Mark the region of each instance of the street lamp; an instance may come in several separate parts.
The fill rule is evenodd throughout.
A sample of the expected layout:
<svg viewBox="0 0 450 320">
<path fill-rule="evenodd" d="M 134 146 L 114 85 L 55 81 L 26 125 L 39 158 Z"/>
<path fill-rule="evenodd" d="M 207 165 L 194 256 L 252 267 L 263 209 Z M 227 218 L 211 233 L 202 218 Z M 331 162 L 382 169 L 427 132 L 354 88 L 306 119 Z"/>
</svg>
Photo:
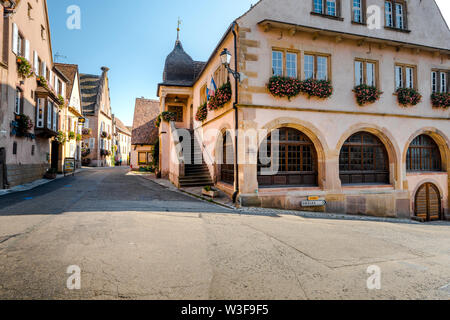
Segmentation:
<svg viewBox="0 0 450 320">
<path fill-rule="evenodd" d="M 231 73 L 236 80 L 240 81 L 241 78 L 239 73 L 232 69 L 230 67 L 231 60 L 232 56 L 228 49 L 226 48 L 225 48 L 220 55 L 221 61 L 229 73 Z"/>
</svg>

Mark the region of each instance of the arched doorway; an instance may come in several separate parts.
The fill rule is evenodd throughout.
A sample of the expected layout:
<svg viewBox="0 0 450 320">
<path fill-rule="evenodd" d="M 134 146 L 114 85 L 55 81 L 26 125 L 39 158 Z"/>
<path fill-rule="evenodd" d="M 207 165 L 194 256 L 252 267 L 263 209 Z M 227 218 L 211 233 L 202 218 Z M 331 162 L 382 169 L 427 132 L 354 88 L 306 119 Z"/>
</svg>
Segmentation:
<svg viewBox="0 0 450 320">
<path fill-rule="evenodd" d="M 258 161 L 258 180 L 259 186 L 318 186 L 318 159 L 316 150 L 314 144 L 305 134 L 294 128 L 284 127 L 277 129 L 279 134 L 278 161 L 277 171 L 270 174 L 263 174 L 263 168 L 270 169 L 274 156 L 271 151 L 272 147 L 272 134 L 269 135 L 261 146 L 267 147 L 267 156 L 271 163 L 264 162 L 259 156 Z"/>
<path fill-rule="evenodd" d="M 367 132 L 359 132 L 354 134 L 346 140 L 341 150 L 339 160 L 340 178 L 343 185 L 356 184 L 390 184 L 389 169 L 389 161 L 387 151 L 384 145 L 379 138 L 372 134 Z"/>
<path fill-rule="evenodd" d="M 439 220 L 441 217 L 441 198 L 439 190 L 434 184 L 430 183 L 424 183 L 418 190 L 415 197 L 415 216 L 426 221 L 430 221 Z"/>
<path fill-rule="evenodd" d="M 220 165 L 220 173 L 221 181 L 229 184 L 234 185 L 234 150 L 233 141 L 230 133 L 228 130 L 223 133 L 222 140 L 222 161 Z"/>
</svg>

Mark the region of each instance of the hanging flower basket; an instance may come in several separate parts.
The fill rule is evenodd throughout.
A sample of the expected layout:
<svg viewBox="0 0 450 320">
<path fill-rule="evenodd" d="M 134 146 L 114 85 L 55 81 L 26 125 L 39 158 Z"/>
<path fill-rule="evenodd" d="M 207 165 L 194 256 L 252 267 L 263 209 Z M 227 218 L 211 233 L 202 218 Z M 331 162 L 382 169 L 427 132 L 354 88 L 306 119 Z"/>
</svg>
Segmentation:
<svg viewBox="0 0 450 320">
<path fill-rule="evenodd" d="M 71 140 L 75 140 L 76 137 L 75 132 L 71 131 L 70 131 L 68 135 L 68 139 Z"/>
<path fill-rule="evenodd" d="M 83 128 L 82 130 L 82 134 L 83 136 L 87 136 L 91 135 L 92 131 L 92 129 L 88 128 Z"/>
<path fill-rule="evenodd" d="M 210 97 L 210 99 L 208 103 L 208 106 L 209 110 L 216 110 L 221 108 L 227 103 L 232 100 L 231 99 L 232 95 L 231 85 L 229 82 L 218 88 L 214 95 Z"/>
<path fill-rule="evenodd" d="M 60 131 L 58 131 L 58 133 L 56 137 L 55 136 L 55 141 L 59 143 L 60 144 L 64 144 L 66 141 L 67 140 L 66 135 L 64 132 Z"/>
<path fill-rule="evenodd" d="M 433 107 L 446 109 L 450 107 L 450 93 L 435 93 L 431 95 L 431 98 Z"/>
<path fill-rule="evenodd" d="M 20 76 L 24 78 L 29 78 L 33 76 L 33 73 L 31 65 L 28 60 L 23 57 L 19 56 L 16 60 L 17 64 L 17 71 Z"/>
<path fill-rule="evenodd" d="M 32 130 L 34 125 L 33 122 L 30 117 L 24 114 L 19 114 L 21 115 L 16 115 L 15 120 L 11 122 L 11 134 L 16 136 L 19 137 L 23 137 L 33 139 L 35 139 L 35 135 L 30 131 Z"/>
<path fill-rule="evenodd" d="M 368 104 L 374 103 L 380 99 L 382 92 L 375 87 L 373 86 L 369 86 L 364 84 L 362 85 L 356 86 L 353 91 L 355 92 L 355 94 L 358 105 L 362 106 Z"/>
<path fill-rule="evenodd" d="M 270 78 L 268 85 L 268 88 L 271 94 L 274 96 L 282 98 L 286 97 L 290 100 L 291 98 L 296 96 L 300 94 L 301 82 L 300 80 L 292 78 L 276 76 Z"/>
<path fill-rule="evenodd" d="M 206 120 L 208 115 L 208 112 L 207 103 L 205 103 L 198 107 L 196 115 L 196 121 L 198 121 L 202 122 Z"/>
<path fill-rule="evenodd" d="M 101 134 L 101 137 L 105 139 L 108 137 L 108 133 L 105 131 L 104 130 Z"/>
<path fill-rule="evenodd" d="M 300 87 L 300 91 L 305 94 L 309 97 L 316 97 L 324 99 L 328 98 L 332 95 L 333 91 L 333 88 L 330 82 L 331 81 L 323 80 L 308 79 L 301 82 Z"/>
<path fill-rule="evenodd" d="M 91 151 L 89 148 L 82 148 L 81 153 L 82 157 L 88 157 L 86 156 L 90 155 Z"/>
<path fill-rule="evenodd" d="M 396 92 L 398 99 L 399 104 L 400 104 L 406 107 L 406 106 L 411 105 L 409 106 L 414 106 L 421 102 L 422 98 L 422 97 L 415 89 L 411 88 L 398 88 Z"/>
</svg>

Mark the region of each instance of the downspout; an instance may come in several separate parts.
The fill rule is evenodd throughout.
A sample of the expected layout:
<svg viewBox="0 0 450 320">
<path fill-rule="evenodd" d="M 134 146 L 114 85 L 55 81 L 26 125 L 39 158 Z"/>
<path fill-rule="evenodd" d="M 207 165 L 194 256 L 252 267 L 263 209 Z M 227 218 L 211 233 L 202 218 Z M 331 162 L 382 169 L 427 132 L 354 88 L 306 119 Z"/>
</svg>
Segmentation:
<svg viewBox="0 0 450 320">
<path fill-rule="evenodd" d="M 233 103 L 233 107 L 235 114 L 235 191 L 232 198 L 234 204 L 237 202 L 237 198 L 239 194 L 239 177 L 238 154 L 238 127 L 239 129 L 238 122 L 238 114 L 239 92 L 239 84 L 237 79 L 235 79 L 235 102 Z M 234 21 L 232 27 L 232 31 L 234 38 L 234 51 L 235 67 L 235 71 L 238 72 L 238 67 L 237 44 L 237 35 L 235 29 L 237 25 L 236 21 Z"/>
</svg>

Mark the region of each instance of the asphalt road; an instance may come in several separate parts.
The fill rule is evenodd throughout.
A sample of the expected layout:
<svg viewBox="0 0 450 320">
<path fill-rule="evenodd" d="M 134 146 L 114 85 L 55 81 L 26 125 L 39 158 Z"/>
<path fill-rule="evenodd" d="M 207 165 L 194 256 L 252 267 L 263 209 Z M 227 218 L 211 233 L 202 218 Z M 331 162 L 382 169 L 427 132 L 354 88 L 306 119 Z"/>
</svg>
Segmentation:
<svg viewBox="0 0 450 320">
<path fill-rule="evenodd" d="M 138 176 L 126 175 L 126 169 L 92 169 L 73 177 L 68 177 L 29 191 L 0 197 L 0 299 L 446 299 L 450 299 L 450 224 L 444 223 L 419 225 L 381 222 L 316 219 L 309 219 L 291 215 L 258 215 L 230 210 L 171 191 Z M 67 284 L 69 266 L 79 266 L 81 289 L 69 290 Z M 380 272 L 380 289 L 368 289 L 367 280 L 370 276 L 366 270 L 371 266 Z"/>
</svg>

